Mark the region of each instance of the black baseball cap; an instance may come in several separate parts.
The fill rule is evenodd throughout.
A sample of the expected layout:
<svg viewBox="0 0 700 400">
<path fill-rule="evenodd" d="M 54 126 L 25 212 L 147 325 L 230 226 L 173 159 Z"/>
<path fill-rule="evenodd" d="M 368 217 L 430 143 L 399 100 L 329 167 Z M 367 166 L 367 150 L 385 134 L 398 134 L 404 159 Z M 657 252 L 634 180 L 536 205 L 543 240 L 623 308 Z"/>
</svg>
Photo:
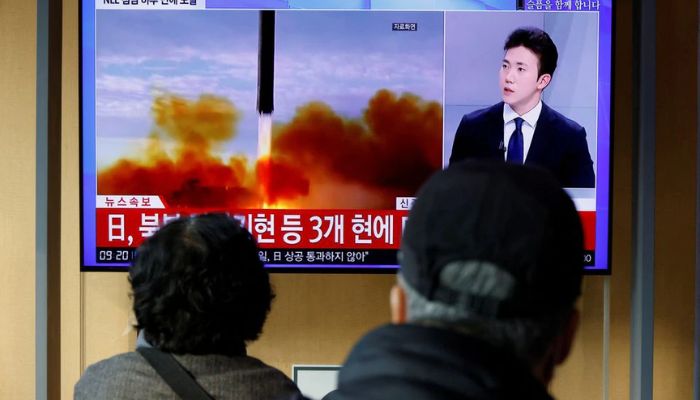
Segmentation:
<svg viewBox="0 0 700 400">
<path fill-rule="evenodd" d="M 536 317 L 570 309 L 581 292 L 583 265 L 583 234 L 579 216 L 571 199 L 549 172 L 540 168 L 499 162 L 467 161 L 453 164 L 432 176 L 419 190 L 405 226 L 399 255 L 402 280 L 429 300 L 456 306 L 485 317 Z M 504 287 L 499 290 L 482 290 L 493 282 Z M 466 270 L 472 271 L 458 279 L 451 278 Z"/>
</svg>

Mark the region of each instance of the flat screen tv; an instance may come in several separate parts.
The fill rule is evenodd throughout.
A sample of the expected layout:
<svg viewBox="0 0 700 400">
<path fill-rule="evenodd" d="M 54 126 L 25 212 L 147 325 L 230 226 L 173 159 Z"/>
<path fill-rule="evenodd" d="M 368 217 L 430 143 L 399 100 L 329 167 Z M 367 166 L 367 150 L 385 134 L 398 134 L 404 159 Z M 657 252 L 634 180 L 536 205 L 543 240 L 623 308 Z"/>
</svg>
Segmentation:
<svg viewBox="0 0 700 400">
<path fill-rule="evenodd" d="M 523 65 L 506 65 L 504 43 L 513 30 L 531 26 L 546 31 L 557 47 L 558 63 L 542 95 L 539 115 L 553 115 L 574 124 L 581 139 L 577 151 L 589 158 L 586 178 L 565 181 L 584 222 L 586 252 L 584 262 L 587 273 L 609 273 L 612 1 L 558 0 L 412 0 L 265 0 L 83 0 L 81 4 L 81 233 L 82 271 L 126 270 L 138 245 L 166 222 L 183 215 L 222 211 L 241 221 L 260 243 L 260 257 L 272 271 L 395 271 L 402 230 L 418 187 L 434 172 L 448 165 L 453 154 L 467 151 L 455 137 L 464 116 L 483 109 L 503 110 L 504 97 L 517 93 L 502 84 L 503 67 L 521 71 Z M 534 123 L 534 139 L 525 139 L 525 161 L 539 153 L 544 121 Z M 496 150 L 505 153 L 508 142 L 501 139 Z M 495 135 L 506 135 L 499 126 Z"/>
</svg>

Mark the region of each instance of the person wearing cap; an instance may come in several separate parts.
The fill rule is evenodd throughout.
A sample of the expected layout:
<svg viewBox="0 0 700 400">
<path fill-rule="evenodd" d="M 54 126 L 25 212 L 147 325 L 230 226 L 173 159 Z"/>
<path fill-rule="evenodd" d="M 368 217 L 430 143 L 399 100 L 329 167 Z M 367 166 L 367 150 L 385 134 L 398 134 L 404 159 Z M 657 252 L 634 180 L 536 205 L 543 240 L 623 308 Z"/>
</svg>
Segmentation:
<svg viewBox="0 0 700 400">
<path fill-rule="evenodd" d="M 569 354 L 579 318 L 575 303 L 581 292 L 583 261 L 583 240 L 581 224 L 573 203 L 554 177 L 543 169 L 509 164 L 468 161 L 454 164 L 430 178 L 418 193 L 404 230 L 399 259 L 401 265 L 397 282 L 390 294 L 392 323 L 371 331 L 355 345 L 339 373 L 337 389 L 326 396 L 323 400 L 374 399 L 533 399 L 552 399 L 546 390 L 556 368 Z"/>
</svg>

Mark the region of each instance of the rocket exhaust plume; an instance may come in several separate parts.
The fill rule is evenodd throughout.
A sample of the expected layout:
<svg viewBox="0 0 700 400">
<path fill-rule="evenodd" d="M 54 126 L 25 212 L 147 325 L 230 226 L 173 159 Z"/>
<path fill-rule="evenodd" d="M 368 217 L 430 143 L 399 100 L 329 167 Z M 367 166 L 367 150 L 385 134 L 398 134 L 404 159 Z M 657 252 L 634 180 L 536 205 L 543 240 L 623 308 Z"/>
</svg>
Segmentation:
<svg viewBox="0 0 700 400">
<path fill-rule="evenodd" d="M 258 159 L 265 159 L 270 157 L 272 138 L 271 140 L 272 132 L 272 114 L 260 114 L 258 122 Z"/>
</svg>

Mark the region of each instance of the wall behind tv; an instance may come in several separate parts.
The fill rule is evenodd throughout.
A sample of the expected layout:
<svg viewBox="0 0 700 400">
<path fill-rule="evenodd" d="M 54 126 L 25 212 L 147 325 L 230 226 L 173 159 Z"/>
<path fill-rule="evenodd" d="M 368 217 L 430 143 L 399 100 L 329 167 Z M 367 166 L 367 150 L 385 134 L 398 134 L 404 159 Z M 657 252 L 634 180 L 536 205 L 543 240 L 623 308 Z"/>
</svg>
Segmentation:
<svg viewBox="0 0 700 400">
<path fill-rule="evenodd" d="M 35 281 L 36 277 L 35 252 L 36 133 L 36 84 L 37 46 L 36 1 L 9 0 L 0 2 L 0 185 L 0 268 L 3 282 L 0 287 L 0 399 L 30 399 L 35 397 Z"/>
<path fill-rule="evenodd" d="M 656 68 L 656 213 L 655 273 L 654 352 L 654 399 L 690 399 L 693 395 L 693 346 L 698 332 L 694 332 L 696 299 L 695 295 L 696 251 L 700 238 L 696 237 L 697 172 L 698 94 L 698 1 L 656 2 L 656 41 L 657 47 Z"/>
</svg>

